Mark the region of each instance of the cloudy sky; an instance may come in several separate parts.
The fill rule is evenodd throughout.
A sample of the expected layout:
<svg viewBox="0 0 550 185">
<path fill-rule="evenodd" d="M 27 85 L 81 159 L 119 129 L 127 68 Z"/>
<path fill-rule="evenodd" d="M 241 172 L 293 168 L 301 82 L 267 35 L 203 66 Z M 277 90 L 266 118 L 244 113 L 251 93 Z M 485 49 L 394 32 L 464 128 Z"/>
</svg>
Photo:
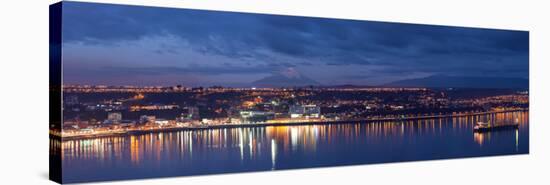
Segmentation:
<svg viewBox="0 0 550 185">
<path fill-rule="evenodd" d="M 398 80 L 425 77 L 433 75 L 509 77 L 528 78 L 529 32 L 404 24 L 255 14 L 179 9 L 64 2 L 63 13 L 63 63 L 65 84 L 146 85 L 165 85 L 208 86 L 212 85 L 235 86 L 245 86 L 255 81 L 289 69 L 325 85 L 353 84 L 358 85 L 379 85 Z"/>
</svg>

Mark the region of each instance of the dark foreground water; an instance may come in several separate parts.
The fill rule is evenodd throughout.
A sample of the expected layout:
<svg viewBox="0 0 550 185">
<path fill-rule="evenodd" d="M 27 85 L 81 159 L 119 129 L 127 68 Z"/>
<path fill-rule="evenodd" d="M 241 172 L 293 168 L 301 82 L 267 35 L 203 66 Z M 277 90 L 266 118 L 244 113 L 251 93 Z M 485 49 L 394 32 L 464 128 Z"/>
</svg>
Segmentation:
<svg viewBox="0 0 550 185">
<path fill-rule="evenodd" d="M 364 123 L 325 125 L 262 127 L 254 128 L 241 128 L 155 133 L 143 135 L 63 141 L 61 151 L 64 182 L 75 182 L 192 175 L 234 172 L 258 171 L 358 164 L 365 164 L 406 161 L 467 157 L 514 154 L 525 154 L 529 152 L 529 124 L 528 112 L 515 112 L 481 116 L 397 122 Z M 520 123 L 519 129 L 496 131 L 481 134 L 473 133 L 472 128 L 475 122 L 488 120 L 499 123 Z"/>
</svg>

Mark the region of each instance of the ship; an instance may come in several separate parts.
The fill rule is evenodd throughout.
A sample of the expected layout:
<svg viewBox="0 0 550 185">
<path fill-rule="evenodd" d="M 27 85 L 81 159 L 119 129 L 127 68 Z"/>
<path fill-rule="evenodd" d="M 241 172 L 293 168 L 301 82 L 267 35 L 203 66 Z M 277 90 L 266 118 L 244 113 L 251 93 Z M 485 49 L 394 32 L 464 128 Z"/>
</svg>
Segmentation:
<svg viewBox="0 0 550 185">
<path fill-rule="evenodd" d="M 473 131 L 476 132 L 487 132 L 499 130 L 518 129 L 519 125 L 518 123 L 508 124 L 491 124 L 487 122 L 479 122 L 474 126 Z"/>
</svg>

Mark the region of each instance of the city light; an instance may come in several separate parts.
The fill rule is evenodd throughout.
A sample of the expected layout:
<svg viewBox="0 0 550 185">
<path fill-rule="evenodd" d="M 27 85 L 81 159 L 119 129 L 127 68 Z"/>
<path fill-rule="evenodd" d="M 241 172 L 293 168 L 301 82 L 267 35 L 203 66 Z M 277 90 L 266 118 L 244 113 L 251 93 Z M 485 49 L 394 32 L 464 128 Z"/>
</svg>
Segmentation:
<svg viewBox="0 0 550 185">
<path fill-rule="evenodd" d="M 422 119 L 433 119 L 451 117 L 461 117 L 528 110 L 528 93 L 522 91 L 492 96 L 472 97 L 468 96 L 468 91 L 464 91 L 465 96 L 456 96 L 450 95 L 449 89 L 441 90 L 422 88 L 391 88 L 383 87 L 361 88 L 330 88 L 318 87 L 296 88 L 243 88 L 217 87 L 207 88 L 175 87 L 99 86 L 77 85 L 66 85 L 63 90 L 67 95 L 63 102 L 65 117 L 62 130 L 52 129 L 51 134 L 68 138 L 96 137 L 147 132 L 153 132 L 188 129 L 224 128 L 241 127 L 304 124 L 320 124 L 354 122 L 399 121 Z M 98 95 L 106 98 L 97 101 L 89 98 Z M 166 97 L 171 102 L 165 102 Z M 454 93 L 458 89 L 451 89 Z M 126 95 L 121 97 L 121 93 Z"/>
</svg>

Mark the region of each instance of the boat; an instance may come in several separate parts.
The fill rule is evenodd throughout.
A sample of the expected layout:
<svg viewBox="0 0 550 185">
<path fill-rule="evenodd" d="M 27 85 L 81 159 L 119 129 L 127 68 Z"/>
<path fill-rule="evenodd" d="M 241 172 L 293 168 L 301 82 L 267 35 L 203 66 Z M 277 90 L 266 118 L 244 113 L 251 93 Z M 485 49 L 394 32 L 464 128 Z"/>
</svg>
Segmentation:
<svg viewBox="0 0 550 185">
<path fill-rule="evenodd" d="M 487 122 L 479 122 L 474 126 L 473 131 L 476 132 L 486 132 L 499 130 L 516 129 L 520 126 L 519 125 L 518 123 L 508 124 L 491 124 Z"/>
</svg>

